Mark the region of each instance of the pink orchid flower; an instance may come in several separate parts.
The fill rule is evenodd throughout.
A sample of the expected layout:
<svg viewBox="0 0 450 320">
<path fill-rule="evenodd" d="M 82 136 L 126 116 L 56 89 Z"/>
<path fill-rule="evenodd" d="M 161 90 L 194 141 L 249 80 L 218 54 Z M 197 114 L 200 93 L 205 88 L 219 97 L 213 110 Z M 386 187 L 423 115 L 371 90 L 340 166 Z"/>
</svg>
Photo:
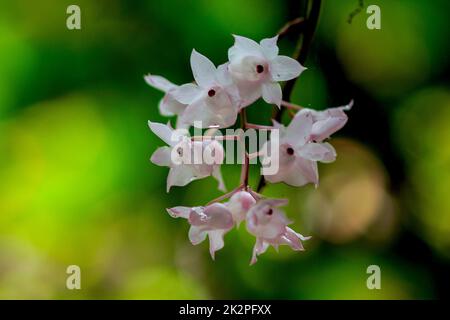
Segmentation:
<svg viewBox="0 0 450 320">
<path fill-rule="evenodd" d="M 253 40 L 240 36 L 234 35 L 235 41 L 234 45 L 228 50 L 229 64 L 228 68 L 233 79 L 238 86 L 240 95 L 242 100 L 242 107 L 249 105 L 262 96 L 267 103 L 274 104 L 280 107 L 282 99 L 281 85 L 277 82 L 290 80 L 297 77 L 306 69 L 297 61 L 287 56 L 278 55 L 279 51 L 277 44 L 278 36 L 272 38 L 264 39 L 259 44 Z"/>
<path fill-rule="evenodd" d="M 212 127 L 218 127 L 222 128 L 232 126 L 236 121 L 239 108 L 239 93 L 228 72 L 226 65 L 222 65 L 217 68 L 214 65 L 208 58 L 194 50 L 191 55 L 191 67 L 196 84 L 191 83 L 180 86 L 173 94 L 176 100 L 183 104 L 188 105 L 182 116 L 181 121 L 190 125 L 199 126 L 203 128 Z"/>
<path fill-rule="evenodd" d="M 253 251 L 251 262 L 250 264 L 254 264 L 257 260 L 257 256 L 265 252 L 271 244 L 277 251 L 279 245 L 287 245 L 296 251 L 304 250 L 301 240 L 302 242 L 311 238 L 309 237 L 305 237 L 298 233 L 297 233 L 287 226 L 290 222 L 282 211 L 278 207 L 288 204 L 288 199 L 265 199 L 257 202 L 249 211 L 247 215 L 246 222 L 247 230 L 256 237 L 256 242 Z"/>
<path fill-rule="evenodd" d="M 147 83 L 151 86 L 165 93 L 159 104 L 159 110 L 161 115 L 169 117 L 176 115 L 179 116 L 185 111 L 187 105 L 181 103 L 174 98 L 174 93 L 178 90 L 179 86 L 174 84 L 168 80 L 161 76 L 148 74 L 144 78 Z M 180 122 L 179 118 L 177 122 L 176 128 L 183 128 L 187 126 Z"/>
<path fill-rule="evenodd" d="M 223 161 L 224 155 L 224 151 L 222 146 L 217 140 L 192 141 L 188 134 L 187 130 L 173 130 L 170 126 L 149 121 L 150 130 L 168 145 L 157 149 L 150 158 L 151 162 L 160 166 L 166 166 L 170 168 L 167 180 L 167 193 L 172 186 L 184 186 L 192 181 L 210 176 L 212 175 L 219 183 L 218 189 L 224 191 L 225 187 L 221 173 L 220 167 Z M 205 159 L 205 154 L 215 154 L 211 159 Z M 200 155 L 201 158 L 196 160 L 196 155 Z"/>
<path fill-rule="evenodd" d="M 344 111 L 350 109 L 352 105 L 352 101 L 349 105 L 341 107 L 327 109 L 323 111 L 317 111 L 310 109 L 303 109 L 298 112 L 287 127 L 274 121 L 274 126 L 280 130 L 280 137 L 278 147 L 279 161 L 279 169 L 277 173 L 272 175 L 265 175 L 265 179 L 272 183 L 282 182 L 294 186 L 302 186 L 308 183 L 312 183 L 317 186 L 319 181 L 317 162 L 329 163 L 335 161 L 336 157 L 336 151 L 330 143 L 322 141 L 344 126 L 348 118 Z M 267 157 L 267 151 L 268 143 L 263 148 L 263 161 L 270 161 Z"/>
<path fill-rule="evenodd" d="M 184 207 L 180 206 L 168 209 L 167 210 L 170 215 L 175 218 L 181 217 L 187 219 L 191 226 L 189 232 L 189 238 L 192 244 L 196 245 L 204 241 L 208 235 L 210 245 L 209 250 L 212 258 L 214 259 L 216 250 L 217 251 L 224 247 L 224 243 L 223 236 L 234 226 L 232 215 L 228 208 L 223 203 L 214 203 L 205 207 Z"/>
</svg>

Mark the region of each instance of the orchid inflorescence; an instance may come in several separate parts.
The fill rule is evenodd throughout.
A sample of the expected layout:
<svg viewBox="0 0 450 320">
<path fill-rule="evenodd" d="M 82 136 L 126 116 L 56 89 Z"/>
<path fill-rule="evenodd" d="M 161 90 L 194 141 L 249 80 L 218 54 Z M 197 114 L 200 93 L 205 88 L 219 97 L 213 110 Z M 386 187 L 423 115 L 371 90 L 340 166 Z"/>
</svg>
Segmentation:
<svg viewBox="0 0 450 320">
<path fill-rule="evenodd" d="M 279 82 L 295 79 L 306 69 L 296 60 L 287 56 L 279 55 L 278 36 L 262 40 L 260 44 L 248 38 L 234 35 L 234 44 L 228 51 L 229 61 L 217 67 L 205 56 L 193 50 L 190 59 L 191 68 L 195 82 L 177 86 L 161 76 L 148 75 L 144 78 L 149 85 L 166 93 L 159 104 L 159 112 L 165 116 L 177 116 L 176 127 L 149 121 L 150 129 L 168 145 L 157 149 L 150 159 L 155 165 L 170 167 L 167 182 L 167 192 L 174 186 L 184 186 L 194 180 L 212 176 L 218 181 L 220 190 L 226 191 L 220 169 L 225 155 L 221 140 L 233 139 L 244 143 L 244 149 L 241 179 L 238 187 L 205 205 L 192 207 L 178 206 L 166 210 L 174 218 L 186 218 L 190 224 L 189 239 L 195 246 L 209 237 L 210 253 L 213 259 L 216 251 L 224 246 L 224 235 L 234 227 L 245 221 L 247 231 L 256 237 L 251 264 L 256 262 L 257 256 L 265 252 L 269 246 L 289 245 L 293 250 L 303 250 L 302 241 L 310 239 L 287 227 L 291 223 L 280 208 L 288 203 L 287 199 L 268 199 L 248 186 L 249 159 L 254 156 L 245 151 L 245 139 L 239 136 L 224 136 L 215 140 L 214 131 L 235 125 L 240 113 L 242 129 L 250 128 L 273 131 L 278 130 L 277 139 L 272 134 L 270 142 L 275 142 L 278 167 L 276 172 L 261 174 L 268 183 L 282 182 L 297 187 L 312 183 L 317 187 L 319 180 L 317 161 L 328 163 L 336 160 L 336 151 L 330 143 L 324 141 L 348 122 L 344 111 L 351 109 L 352 102 L 345 106 L 320 111 L 304 108 L 282 100 L 282 90 Z M 262 97 L 265 102 L 290 110 L 292 119 L 287 127 L 272 118 L 273 126 L 265 126 L 247 123 L 246 108 Z M 264 164 L 273 160 L 273 154 L 269 156 L 267 142 L 256 154 Z M 208 135 L 190 137 L 188 129 L 192 126 L 207 129 Z M 196 150 L 202 150 L 200 158 L 193 162 L 192 157 Z"/>
</svg>

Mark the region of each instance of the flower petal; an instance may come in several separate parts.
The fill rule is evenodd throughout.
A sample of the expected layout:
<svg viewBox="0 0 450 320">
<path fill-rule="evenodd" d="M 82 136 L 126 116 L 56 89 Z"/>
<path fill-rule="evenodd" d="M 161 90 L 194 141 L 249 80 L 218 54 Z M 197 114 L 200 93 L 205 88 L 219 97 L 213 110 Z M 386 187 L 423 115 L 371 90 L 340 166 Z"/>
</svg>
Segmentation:
<svg viewBox="0 0 450 320">
<path fill-rule="evenodd" d="M 299 155 L 304 158 L 313 161 L 319 161 L 330 162 L 334 161 L 336 157 L 336 153 L 334 149 L 330 144 L 318 143 L 308 143 L 298 149 Z"/>
<path fill-rule="evenodd" d="M 278 55 L 279 51 L 279 49 L 277 45 L 278 35 L 275 36 L 275 37 L 264 39 L 260 41 L 261 48 L 264 55 L 268 60 L 272 60 L 273 59 Z"/>
<path fill-rule="evenodd" d="M 189 239 L 193 245 L 196 245 L 202 242 L 206 239 L 207 233 L 207 232 L 198 227 L 194 226 L 191 226 L 188 234 Z"/>
<path fill-rule="evenodd" d="M 154 122 L 148 121 L 148 124 L 152 132 L 155 134 L 168 145 L 173 145 L 177 143 L 180 137 L 180 132 L 179 134 L 178 130 L 175 131 L 168 126 L 163 124 Z"/>
<path fill-rule="evenodd" d="M 348 120 L 348 117 L 344 111 L 350 110 L 353 104 L 353 99 L 348 105 L 339 107 L 331 108 L 322 111 L 318 111 L 312 110 L 314 123 L 311 134 L 311 139 L 320 142 L 327 138 L 332 134 L 339 130 L 345 125 Z"/>
<path fill-rule="evenodd" d="M 145 81 L 151 86 L 155 88 L 164 92 L 168 92 L 168 91 L 177 87 L 177 86 L 168 80 L 161 76 L 153 75 L 149 74 L 145 76 L 144 77 Z"/>
<path fill-rule="evenodd" d="M 224 246 L 224 241 L 223 237 L 226 232 L 226 230 L 216 230 L 212 231 L 209 231 L 208 234 L 210 246 L 209 247 L 210 254 L 213 260 L 214 260 L 215 256 L 215 252 L 223 248 Z"/>
<path fill-rule="evenodd" d="M 281 87 L 278 83 L 274 82 L 271 82 L 267 83 L 263 83 L 262 86 L 262 96 L 264 100 L 265 101 L 270 104 L 274 104 L 280 107 L 282 99 L 282 92 Z"/>
<path fill-rule="evenodd" d="M 302 66 L 299 62 L 292 58 L 285 56 L 278 56 L 272 60 L 270 64 L 270 71 L 273 81 L 287 81 L 295 78 L 299 76 L 306 68 Z"/>
<path fill-rule="evenodd" d="M 330 163 L 335 161 L 336 159 L 337 154 L 335 149 L 331 144 L 326 142 L 327 143 L 321 143 L 323 147 L 327 148 L 329 150 L 320 161 L 324 163 Z"/>
<path fill-rule="evenodd" d="M 313 123 L 313 118 L 311 112 L 306 110 L 302 110 L 296 114 L 287 128 L 286 132 L 286 136 L 289 143 L 290 143 L 294 146 L 302 146 L 310 139 L 310 135 Z"/>
<path fill-rule="evenodd" d="M 281 166 L 276 174 L 272 175 L 265 175 L 266 180 L 271 183 L 276 183 L 283 182 L 289 185 L 299 187 L 311 183 L 318 184 L 318 177 L 317 166 L 316 162 L 305 159 L 300 157 L 296 157 L 294 161 L 285 166 Z"/>
<path fill-rule="evenodd" d="M 324 120 L 320 120 L 314 123 L 311 133 L 311 139 L 319 142 L 324 140 L 328 138 L 332 134 L 341 129 L 347 122 L 348 118 L 346 117 L 330 117 Z"/>
<path fill-rule="evenodd" d="M 193 102 L 201 93 L 201 92 L 200 88 L 196 85 L 192 83 L 188 83 L 178 87 L 178 88 L 172 91 L 171 93 L 176 100 L 183 104 L 187 105 Z"/>
<path fill-rule="evenodd" d="M 179 218 L 179 217 L 187 219 L 189 218 L 189 215 L 193 208 L 181 206 L 178 206 L 176 207 L 166 209 L 170 216 L 174 218 Z"/>
<path fill-rule="evenodd" d="M 167 192 L 169 192 L 171 187 L 174 186 L 184 186 L 188 184 L 192 181 L 196 179 L 201 178 L 195 175 L 194 171 L 190 166 L 186 165 L 177 165 L 172 167 L 169 171 L 169 173 L 167 179 Z"/>
<path fill-rule="evenodd" d="M 191 63 L 191 67 L 193 74 L 195 80 L 198 85 L 203 88 L 207 87 L 214 83 L 216 75 L 216 68 L 212 62 L 208 58 L 203 55 L 199 53 L 194 49 L 191 54 L 190 63 Z"/>
<path fill-rule="evenodd" d="M 238 112 L 237 107 L 233 105 L 226 92 L 222 90 L 212 98 L 210 97 L 199 98 L 189 105 L 187 107 L 182 116 L 182 121 L 197 127 L 206 128 L 213 126 L 218 126 L 221 128 L 228 127 L 234 124 L 236 120 Z"/>
<path fill-rule="evenodd" d="M 312 183 L 317 186 L 319 179 L 318 173 L 317 162 L 308 160 L 309 159 L 305 159 L 298 157 L 295 162 L 294 169 L 297 174 L 289 176 L 285 182 L 290 185 L 295 186 L 302 186 L 308 183 Z"/>
<path fill-rule="evenodd" d="M 228 57 L 230 61 L 243 56 L 255 56 L 260 57 L 263 55 L 262 50 L 259 44 L 253 40 L 248 38 L 236 35 L 233 35 L 235 42 L 233 46 L 229 49 L 228 53 Z"/>
<path fill-rule="evenodd" d="M 231 213 L 225 205 L 221 203 L 214 203 L 204 208 L 204 213 L 208 218 L 207 225 L 209 230 L 220 229 L 228 229 L 233 226 L 233 222 Z M 190 219 L 191 221 L 191 216 Z"/>
<path fill-rule="evenodd" d="M 223 64 L 218 66 L 216 74 L 216 78 L 219 83 L 224 86 L 228 86 L 233 84 L 232 78 L 230 72 L 229 74 L 228 66 L 229 68 L 229 63 L 225 63 Z"/>
<path fill-rule="evenodd" d="M 292 249 L 296 251 L 300 251 L 304 250 L 301 240 L 307 240 L 311 238 L 309 237 L 303 237 L 301 234 L 297 233 L 292 229 L 288 227 L 286 227 L 286 231 L 285 233 L 280 240 L 280 244 L 285 244 L 289 245 Z"/>
<path fill-rule="evenodd" d="M 214 166 L 212 173 L 212 175 L 218 182 L 218 189 L 223 192 L 226 192 L 226 188 L 224 182 L 221 172 L 220 166 Z"/>
<path fill-rule="evenodd" d="M 182 113 L 185 109 L 186 105 L 181 103 L 175 99 L 172 95 L 173 94 L 167 93 L 161 100 L 158 107 L 159 107 L 160 114 L 164 116 L 169 116 L 178 115 Z"/>
<path fill-rule="evenodd" d="M 252 258 L 250 264 L 251 265 L 255 264 L 257 261 L 257 256 L 265 252 L 269 246 L 269 244 L 263 240 L 259 238 L 257 238 L 253 250 Z"/>
<path fill-rule="evenodd" d="M 150 159 L 151 162 L 159 166 L 171 166 L 172 163 L 171 158 L 171 148 L 167 146 L 165 146 L 157 149 L 156 150 L 152 155 Z"/>
</svg>

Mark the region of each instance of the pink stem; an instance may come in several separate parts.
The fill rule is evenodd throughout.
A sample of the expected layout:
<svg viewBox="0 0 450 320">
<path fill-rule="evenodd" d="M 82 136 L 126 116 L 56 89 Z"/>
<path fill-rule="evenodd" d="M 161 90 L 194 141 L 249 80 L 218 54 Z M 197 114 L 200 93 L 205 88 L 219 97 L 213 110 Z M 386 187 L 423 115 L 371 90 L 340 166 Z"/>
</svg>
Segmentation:
<svg viewBox="0 0 450 320">
<path fill-rule="evenodd" d="M 230 197 L 235 193 L 239 191 L 245 187 L 241 185 L 231 191 L 218 197 L 218 198 L 212 200 L 205 205 L 207 206 L 214 203 L 219 202 L 226 199 Z"/>
<path fill-rule="evenodd" d="M 204 141 L 213 140 L 221 141 L 226 140 L 239 140 L 240 138 L 239 136 L 235 135 L 229 135 L 225 136 L 192 136 L 191 139 L 193 141 L 201 141 L 206 140 Z"/>
<path fill-rule="evenodd" d="M 262 198 L 263 198 L 265 197 L 261 194 L 254 191 L 249 188 L 248 192 L 249 190 L 249 192 L 257 202 L 259 200 Z"/>
<path fill-rule="evenodd" d="M 242 167 L 241 173 L 241 177 L 240 181 L 242 186 L 246 189 L 248 188 L 248 184 L 249 166 L 249 156 L 247 152 L 245 144 L 245 140 L 243 141 L 244 145 L 244 163 Z M 240 112 L 241 122 L 241 127 L 244 131 L 246 127 L 248 129 L 248 125 L 246 113 L 246 109 L 242 109 Z"/>
<path fill-rule="evenodd" d="M 300 110 L 304 108 L 303 107 L 286 101 L 282 101 L 281 104 L 284 107 L 288 109 Z"/>
<path fill-rule="evenodd" d="M 273 130 L 274 128 L 273 126 L 257 125 L 259 124 L 246 123 L 245 127 L 248 128 L 254 129 L 267 130 Z"/>
</svg>

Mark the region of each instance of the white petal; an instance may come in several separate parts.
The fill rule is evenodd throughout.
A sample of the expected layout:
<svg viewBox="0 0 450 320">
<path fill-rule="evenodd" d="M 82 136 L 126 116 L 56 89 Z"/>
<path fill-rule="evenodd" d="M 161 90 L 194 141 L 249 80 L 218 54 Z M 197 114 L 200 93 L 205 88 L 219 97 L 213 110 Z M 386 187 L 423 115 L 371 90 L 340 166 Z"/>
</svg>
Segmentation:
<svg viewBox="0 0 450 320">
<path fill-rule="evenodd" d="M 263 53 L 268 60 L 272 60 L 273 59 L 278 55 L 279 49 L 277 45 L 278 35 L 274 37 L 261 40 L 260 44 L 262 49 Z"/>
<path fill-rule="evenodd" d="M 238 88 L 241 101 L 240 106 L 241 108 L 246 107 L 250 105 L 260 98 L 262 94 L 261 89 L 261 85 L 257 83 L 255 84 L 248 83 L 242 82 L 244 83 L 239 83 Z"/>
<path fill-rule="evenodd" d="M 147 74 L 144 78 L 147 83 L 151 86 L 164 92 L 168 92 L 168 91 L 177 87 L 177 86 L 168 80 L 163 77 L 155 75 Z"/>
<path fill-rule="evenodd" d="M 344 111 L 349 110 L 353 104 L 353 100 L 347 106 L 343 106 L 334 108 L 330 108 L 322 111 L 313 111 L 314 124 L 312 130 L 311 138 L 316 141 L 320 142 L 327 138 L 332 134 L 339 130 L 347 123 L 348 117 Z"/>
<path fill-rule="evenodd" d="M 161 115 L 166 116 L 180 115 L 185 109 L 186 105 L 179 102 L 169 93 L 163 97 L 159 104 L 159 110 Z"/>
<path fill-rule="evenodd" d="M 204 128 L 214 126 L 218 126 L 221 128 L 228 127 L 235 124 L 238 112 L 237 107 L 233 105 L 227 93 L 222 90 L 221 92 L 217 92 L 216 96 L 212 98 L 207 96 L 196 100 L 186 108 L 182 116 L 182 121 L 189 124 Z"/>
<path fill-rule="evenodd" d="M 186 165 L 179 165 L 172 167 L 169 171 L 169 173 L 167 179 L 167 192 L 169 192 L 171 187 L 174 186 L 184 186 L 188 184 L 197 178 L 194 171 L 193 172 L 192 168 Z"/>
<path fill-rule="evenodd" d="M 230 62 L 235 59 L 239 58 L 243 56 L 256 56 L 260 57 L 263 56 L 261 47 L 258 43 L 251 39 L 237 35 L 233 35 L 235 42 L 233 46 L 228 50 L 228 55 Z"/>
<path fill-rule="evenodd" d="M 301 186 L 307 183 L 312 183 L 317 186 L 319 179 L 318 173 L 317 162 L 305 159 L 298 157 L 295 162 L 295 166 L 296 174 L 293 176 L 287 179 L 286 183 L 293 186 Z M 297 184 L 300 182 L 301 184 Z"/>
<path fill-rule="evenodd" d="M 195 80 L 198 85 L 203 88 L 207 87 L 213 83 L 215 79 L 216 75 L 216 68 L 212 62 L 208 58 L 203 55 L 199 53 L 194 49 L 191 54 L 190 63 L 191 63 L 191 67 L 193 74 Z"/>
<path fill-rule="evenodd" d="M 265 252 L 269 246 L 269 244 L 261 239 L 259 238 L 257 238 L 253 250 L 252 258 L 250 264 L 251 265 L 252 265 L 257 262 L 257 256 Z"/>
<path fill-rule="evenodd" d="M 190 83 L 189 83 L 178 87 L 178 88 L 172 91 L 171 93 L 176 100 L 183 104 L 187 105 L 191 103 L 201 94 L 201 90 L 200 89 L 197 85 Z"/>
<path fill-rule="evenodd" d="M 270 71 L 273 81 L 285 81 L 293 79 L 299 76 L 306 68 L 302 66 L 299 62 L 292 58 L 285 56 L 278 56 L 270 62 Z"/>
<path fill-rule="evenodd" d="M 288 199 L 284 199 L 268 198 L 270 199 L 260 200 L 258 203 L 258 205 L 267 205 L 273 207 L 285 206 L 286 205 L 290 202 L 289 201 Z"/>
<path fill-rule="evenodd" d="M 170 216 L 171 216 L 174 218 L 179 218 L 179 217 L 187 219 L 189 218 L 189 215 L 193 208 L 189 207 L 178 206 L 176 207 L 166 209 Z"/>
<path fill-rule="evenodd" d="M 219 184 L 218 185 L 218 189 L 223 192 L 226 192 L 226 189 L 223 178 L 221 173 L 220 166 L 214 166 L 213 173 L 212 171 L 212 176 L 217 180 Z"/>
<path fill-rule="evenodd" d="M 318 177 L 317 166 L 316 162 L 312 161 L 298 157 L 293 162 L 279 168 L 278 172 L 274 175 L 265 175 L 266 180 L 271 183 L 276 183 L 283 182 L 289 185 L 299 187 L 311 183 L 318 184 Z"/>
<path fill-rule="evenodd" d="M 228 69 L 229 63 L 224 63 L 226 64 L 219 65 L 217 69 L 216 76 L 217 81 L 222 85 L 224 86 L 228 86 L 233 84 L 232 78 L 230 73 Z"/>
<path fill-rule="evenodd" d="M 222 229 L 230 229 L 233 225 L 232 215 L 228 208 L 224 204 L 220 203 L 214 203 L 204 208 L 204 215 L 208 216 L 208 220 L 206 224 L 209 230 Z"/>
<path fill-rule="evenodd" d="M 286 132 L 286 136 L 290 143 L 294 146 L 301 146 L 305 144 L 310 138 L 311 131 L 313 123 L 313 118 L 311 112 L 306 111 L 302 110 L 296 114 L 287 128 Z"/>
<path fill-rule="evenodd" d="M 212 257 L 213 261 L 215 257 L 215 252 L 223 248 L 224 246 L 224 242 L 223 237 L 226 231 L 224 230 L 216 230 L 214 231 L 209 231 L 208 234 L 210 245 L 209 249 L 211 257 Z"/>
<path fill-rule="evenodd" d="M 298 149 L 299 155 L 304 158 L 313 161 L 318 161 L 331 162 L 335 160 L 336 154 L 335 150 L 330 144 L 320 143 L 308 143 Z"/>
<path fill-rule="evenodd" d="M 168 145 L 172 145 L 176 143 L 178 136 L 169 126 L 159 123 L 148 121 L 148 124 L 152 132 L 155 134 Z"/>
<path fill-rule="evenodd" d="M 270 83 L 266 83 L 262 84 L 262 96 L 265 101 L 270 104 L 274 104 L 280 107 L 282 98 L 282 92 L 281 87 L 278 83 L 272 82 L 268 82 Z"/>
<path fill-rule="evenodd" d="M 159 166 L 171 166 L 172 163 L 171 158 L 171 148 L 167 146 L 165 146 L 157 149 L 152 155 L 150 159 L 151 162 Z"/>
<path fill-rule="evenodd" d="M 337 154 L 335 149 L 331 144 L 326 142 L 327 143 L 321 143 L 323 147 L 327 148 L 328 150 L 328 151 L 320 161 L 324 163 L 329 163 L 335 161 L 336 159 Z"/>
<path fill-rule="evenodd" d="M 202 242 L 206 239 L 207 233 L 207 232 L 198 227 L 194 226 L 191 226 L 188 234 L 189 239 L 193 245 L 196 245 Z"/>
<path fill-rule="evenodd" d="M 330 117 L 324 120 L 320 120 L 314 123 L 311 134 L 311 139 L 317 141 L 322 141 L 327 138 L 332 134 L 341 129 L 347 122 L 348 118 L 346 117 Z"/>
</svg>

